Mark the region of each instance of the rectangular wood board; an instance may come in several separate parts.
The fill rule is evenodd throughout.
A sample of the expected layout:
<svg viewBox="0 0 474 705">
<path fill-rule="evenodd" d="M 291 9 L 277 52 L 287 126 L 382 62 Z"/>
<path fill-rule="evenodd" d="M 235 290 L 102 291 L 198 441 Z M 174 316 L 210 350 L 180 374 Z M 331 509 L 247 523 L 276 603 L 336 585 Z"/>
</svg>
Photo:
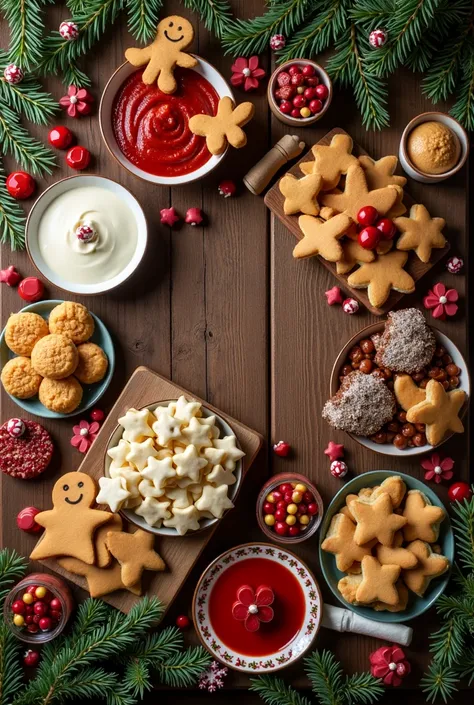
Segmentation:
<svg viewBox="0 0 474 705">
<path fill-rule="evenodd" d="M 350 271 L 347 275 L 337 274 L 335 263 L 329 262 L 320 256 L 316 256 L 318 260 L 327 268 L 346 290 L 349 289 L 352 295 L 360 301 L 369 311 L 378 316 L 386 315 L 406 294 L 392 290 L 385 304 L 379 308 L 373 306 L 370 302 L 367 295 L 367 289 L 356 289 L 349 287 L 347 281 Z M 279 190 L 279 179 L 265 196 L 264 201 L 267 206 L 282 222 L 298 240 L 302 239 L 302 233 L 298 225 L 299 214 L 286 215 L 283 210 L 284 197 Z M 407 264 L 405 268 L 413 278 L 416 286 L 421 278 L 438 262 L 446 255 L 450 248 L 449 241 L 443 249 L 432 249 L 430 262 L 426 263 L 421 262 L 414 252 L 409 252 Z M 300 179 L 303 175 L 298 166 L 303 162 L 311 161 L 315 158 L 310 150 L 287 171 Z M 334 128 L 316 143 L 322 145 L 329 145 L 333 137 L 338 134 L 349 134 L 341 128 Z M 409 211 L 415 201 L 405 190 L 403 201 Z M 354 142 L 353 151 L 354 156 L 367 155 L 366 151 Z"/>
<path fill-rule="evenodd" d="M 130 408 L 140 408 L 164 400 L 175 399 L 184 394 L 187 399 L 201 402 L 214 413 L 226 420 L 232 428 L 245 455 L 242 460 L 242 483 L 263 442 L 261 435 L 181 387 L 144 366 L 140 366 L 133 373 L 105 421 L 93 445 L 78 470 L 88 474 L 97 480 L 104 475 L 104 464 L 107 445 L 120 417 Z M 180 537 L 157 537 L 155 547 L 167 565 L 166 571 L 157 573 L 145 572 L 143 576 L 143 595 L 158 597 L 164 606 L 166 611 L 171 605 L 192 568 L 214 532 L 219 526 L 219 522 L 212 527 L 201 532 Z M 128 612 L 140 598 L 125 590 L 120 590 L 103 597 L 104 600 L 123 612 Z M 55 559 L 39 561 L 50 569 L 63 576 L 83 589 L 87 590 L 87 584 L 84 578 L 70 573 L 61 568 Z"/>
</svg>

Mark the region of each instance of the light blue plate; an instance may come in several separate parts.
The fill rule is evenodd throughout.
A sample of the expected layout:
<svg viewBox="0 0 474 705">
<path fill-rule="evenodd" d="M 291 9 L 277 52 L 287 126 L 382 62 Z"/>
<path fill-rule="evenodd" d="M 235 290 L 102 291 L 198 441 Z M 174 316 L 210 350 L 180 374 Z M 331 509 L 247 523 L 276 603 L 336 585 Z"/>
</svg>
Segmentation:
<svg viewBox="0 0 474 705">
<path fill-rule="evenodd" d="M 108 367 L 106 375 L 100 383 L 89 385 L 83 385 L 83 397 L 80 406 L 74 411 L 68 414 L 63 414 L 49 410 L 35 397 L 28 399 L 18 399 L 9 395 L 12 400 L 21 408 L 31 414 L 44 418 L 54 419 L 71 417 L 81 414 L 96 404 L 105 392 L 111 382 L 115 365 L 115 353 L 112 339 L 105 325 L 91 312 L 95 325 L 95 329 L 91 341 L 102 347 L 108 358 Z M 47 320 L 52 309 L 63 302 L 62 300 L 48 300 L 34 303 L 24 308 L 19 312 L 32 312 L 38 314 Z M 2 369 L 6 362 L 16 356 L 8 348 L 5 341 L 5 328 L 0 335 L 0 366 Z"/>
<path fill-rule="evenodd" d="M 385 611 L 376 611 L 369 607 L 356 606 L 347 603 L 337 589 L 338 582 L 345 574 L 339 571 L 336 566 L 335 556 L 321 549 L 321 544 L 325 537 L 332 518 L 345 504 L 347 494 L 356 494 L 363 488 L 381 484 L 383 480 L 395 475 L 399 475 L 407 485 L 408 490 L 420 490 L 426 495 L 433 505 L 439 506 L 445 510 L 446 516 L 440 526 L 440 534 L 437 542 L 440 546 L 442 554 L 447 557 L 452 565 L 454 558 L 454 538 L 448 514 L 443 504 L 432 489 L 418 479 L 402 473 L 381 470 L 379 471 L 367 472 L 352 479 L 335 495 L 325 515 L 320 531 L 320 540 L 319 553 L 321 569 L 326 580 L 333 593 L 342 604 L 361 616 L 380 622 L 404 622 L 418 617 L 431 607 L 438 597 L 444 592 L 450 577 L 450 570 L 438 578 L 433 580 L 422 598 L 410 592 L 409 603 L 404 611 L 396 613 Z"/>
</svg>

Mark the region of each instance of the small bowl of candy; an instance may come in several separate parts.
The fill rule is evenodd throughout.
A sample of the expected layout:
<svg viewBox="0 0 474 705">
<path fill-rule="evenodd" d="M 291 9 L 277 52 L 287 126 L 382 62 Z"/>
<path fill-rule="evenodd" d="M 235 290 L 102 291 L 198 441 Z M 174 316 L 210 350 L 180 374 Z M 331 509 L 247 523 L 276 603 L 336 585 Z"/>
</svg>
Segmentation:
<svg viewBox="0 0 474 705">
<path fill-rule="evenodd" d="M 267 97 L 270 108 L 275 116 L 282 122 L 288 125 L 299 127 L 307 126 L 316 122 L 325 114 L 332 100 L 332 82 L 326 71 L 316 62 L 306 59 L 297 59 L 280 65 L 272 74 L 268 84 Z"/>
<path fill-rule="evenodd" d="M 267 537 L 274 541 L 287 544 L 305 541 L 316 532 L 322 520 L 323 512 L 323 503 L 320 495 L 316 488 L 307 478 L 300 474 L 287 472 L 278 474 L 270 478 L 263 486 L 258 496 L 256 508 L 258 524 Z"/>
<path fill-rule="evenodd" d="M 48 574 L 37 573 L 29 575 L 20 581 L 7 595 L 4 604 L 4 620 L 8 627 L 19 640 L 32 644 L 42 644 L 50 641 L 60 634 L 64 629 L 73 609 L 73 598 L 67 585 L 58 577 Z"/>
</svg>

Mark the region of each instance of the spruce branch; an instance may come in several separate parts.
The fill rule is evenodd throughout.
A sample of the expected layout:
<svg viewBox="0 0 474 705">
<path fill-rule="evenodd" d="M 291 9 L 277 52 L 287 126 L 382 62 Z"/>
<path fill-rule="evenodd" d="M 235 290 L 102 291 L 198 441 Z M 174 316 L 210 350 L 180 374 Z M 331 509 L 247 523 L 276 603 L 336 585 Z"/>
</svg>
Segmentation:
<svg viewBox="0 0 474 705">
<path fill-rule="evenodd" d="M 146 662 L 134 659 L 131 659 L 125 667 L 124 680 L 132 697 L 143 699 L 144 694 L 152 689 L 152 684 L 150 674 L 150 670 Z"/>
<path fill-rule="evenodd" d="M 424 93 L 435 103 L 445 99 L 454 92 L 461 67 L 461 62 L 469 36 L 472 31 L 472 23 L 467 23 L 460 33 L 460 34 L 447 39 L 441 47 L 438 46 L 436 53 L 433 52 L 433 58 L 427 72 L 427 74 L 422 84 Z"/>
<path fill-rule="evenodd" d="M 430 635 L 430 649 L 434 659 L 442 665 L 450 666 L 462 656 L 464 645 L 465 628 L 462 621 L 454 617 L 452 617 L 445 622 L 437 631 Z"/>
<path fill-rule="evenodd" d="M 20 124 L 18 114 L 4 104 L 0 113 L 0 145 L 3 151 L 11 153 L 16 160 L 23 168 L 36 174 L 44 172 L 51 173 L 55 160 L 52 152 L 44 144 L 33 138 L 24 127 Z"/>
<path fill-rule="evenodd" d="M 467 570 L 474 571 L 474 500 L 471 496 L 471 499 L 453 503 L 453 511 L 455 515 L 452 521 L 456 541 L 457 551 L 460 563 Z M 471 44 L 472 55 L 470 57 L 470 67 L 471 74 L 470 78 L 474 81 L 474 41 Z M 474 108 L 474 89 L 471 96 L 472 105 Z M 474 485 L 470 487 L 474 492 Z"/>
<path fill-rule="evenodd" d="M 136 644 L 127 652 L 127 658 L 131 657 L 135 659 L 139 659 L 146 660 L 152 667 L 156 667 L 162 662 L 173 657 L 183 649 L 183 639 L 182 634 L 176 627 L 169 627 L 154 633 L 147 636 L 147 638 Z"/>
<path fill-rule="evenodd" d="M 72 85 L 83 88 L 90 86 L 92 82 L 85 72 L 81 69 L 80 69 L 75 63 L 71 62 L 64 68 L 62 78 L 64 85 L 68 86 Z"/>
<path fill-rule="evenodd" d="M 434 660 L 430 665 L 428 672 L 421 680 L 421 690 L 425 693 L 427 701 L 432 703 L 440 697 L 446 703 L 448 699 L 452 698 L 457 690 L 458 675 L 455 669 L 442 665 Z"/>
<path fill-rule="evenodd" d="M 346 677 L 343 687 L 343 700 L 346 705 L 370 705 L 378 700 L 384 693 L 384 688 L 381 680 L 374 677 L 368 672 L 359 673 Z"/>
<path fill-rule="evenodd" d="M 35 79 L 29 78 L 24 79 L 21 83 L 16 85 L 8 83 L 3 76 L 0 79 L 0 102 L 6 105 L 19 114 L 24 114 L 26 118 L 32 122 L 39 124 L 47 124 L 58 110 L 58 104 L 53 98 L 51 94 L 43 90 L 42 87 Z"/>
<path fill-rule="evenodd" d="M 183 0 L 184 6 L 199 15 L 204 24 L 207 29 L 215 34 L 220 40 L 223 36 L 225 31 L 232 19 L 232 12 L 229 3 L 225 0 Z"/>
<path fill-rule="evenodd" d="M 126 0 L 126 4 L 128 27 L 131 34 L 140 42 L 146 42 L 155 38 L 159 12 L 162 6 L 162 0 Z"/>
<path fill-rule="evenodd" d="M 304 659 L 305 667 L 306 672 L 311 682 L 313 691 L 317 696 L 322 705 L 342 705 L 343 677 L 343 671 L 341 665 L 335 658 L 334 654 L 327 650 L 320 651 L 316 651 Z"/>
<path fill-rule="evenodd" d="M 459 679 L 467 678 L 469 687 L 473 683 L 474 679 L 474 648 L 470 648 L 463 656 L 462 666 L 459 667 Z"/>
<path fill-rule="evenodd" d="M 160 682 L 172 687 L 188 687 L 192 685 L 203 671 L 210 665 L 211 657 L 209 653 L 202 647 L 195 647 L 174 655 L 162 662 L 156 669 Z"/>
<path fill-rule="evenodd" d="M 0 552 L 0 609 L 3 609 L 3 602 L 13 583 L 24 575 L 26 568 L 26 562 L 16 551 L 8 549 L 2 549 Z M 4 178 L 4 172 L 0 163 L 0 178 Z M 3 191 L 3 185 L 0 190 Z"/>
<path fill-rule="evenodd" d="M 23 671 L 20 664 L 19 654 L 21 647 L 20 643 L 12 634 L 3 620 L 0 624 L 0 703 L 9 703 L 14 695 L 21 687 L 23 683 Z M 14 582 L 24 575 L 26 568 L 26 562 L 16 552 L 3 548 L 0 552 L 0 610 L 2 610 L 5 597 Z M 4 178 L 3 170 L 0 165 L 0 232 L 2 231 Z M 3 237 L 0 238 L 3 242 Z"/>
<path fill-rule="evenodd" d="M 41 59 L 42 55 L 44 26 L 43 21 L 43 7 L 46 0 L 0 0 L 0 7 L 10 28 L 10 47 L 8 53 L 8 61 L 13 63 L 25 70 L 31 70 Z"/>
<path fill-rule="evenodd" d="M 295 689 L 288 685 L 280 678 L 276 678 L 269 675 L 263 675 L 258 678 L 251 679 L 251 685 L 249 690 L 258 694 L 267 705 L 312 705 L 310 700 L 298 693 Z"/>
<path fill-rule="evenodd" d="M 396 0 L 362 0 L 364 1 L 355 3 L 350 12 L 350 17 L 357 23 L 370 23 L 370 28 L 381 27 L 385 27 L 388 23 L 391 16 L 395 10 L 395 6 Z"/>
<path fill-rule="evenodd" d="M 449 113 L 456 119 L 468 130 L 474 130 L 474 41 L 471 37 L 465 50 L 463 61 L 463 74 L 457 92 L 457 99 Z M 473 523 L 470 526 L 470 535 L 462 545 L 462 550 L 465 554 L 468 543 L 474 544 L 474 534 Z M 474 555 L 469 559 L 461 557 L 461 563 L 467 560 L 474 571 Z"/>
</svg>

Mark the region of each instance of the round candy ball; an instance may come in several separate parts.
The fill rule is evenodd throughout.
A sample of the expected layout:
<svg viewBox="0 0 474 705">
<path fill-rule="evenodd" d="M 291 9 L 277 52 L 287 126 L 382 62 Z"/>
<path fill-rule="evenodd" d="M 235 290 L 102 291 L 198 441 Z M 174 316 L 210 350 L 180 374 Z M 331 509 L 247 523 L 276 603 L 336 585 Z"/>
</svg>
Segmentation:
<svg viewBox="0 0 474 705">
<path fill-rule="evenodd" d="M 35 520 L 35 516 L 41 511 L 33 507 L 26 507 L 19 512 L 16 518 L 16 521 L 18 528 L 28 533 L 32 533 L 32 534 L 41 532 L 43 528 Z"/>
<path fill-rule="evenodd" d="M 31 303 L 38 301 L 43 297 L 44 291 L 44 284 L 36 277 L 27 277 L 21 281 L 18 287 L 18 295 L 24 300 Z"/>
<path fill-rule="evenodd" d="M 447 260 L 446 267 L 447 271 L 453 274 L 458 274 L 462 269 L 464 265 L 464 261 L 460 257 L 454 256 Z"/>
<path fill-rule="evenodd" d="M 351 298 L 348 298 L 344 300 L 342 304 L 342 308 L 344 312 L 350 315 L 357 313 L 359 309 L 359 304 L 355 299 Z"/>
<path fill-rule="evenodd" d="M 76 145 L 69 149 L 66 155 L 66 161 L 69 167 L 76 170 L 82 170 L 86 169 L 90 162 L 91 156 L 89 151 L 84 147 L 80 145 Z"/>
<path fill-rule="evenodd" d="M 63 39 L 70 41 L 78 39 L 79 33 L 79 27 L 75 22 L 71 21 L 64 21 L 60 23 L 59 29 L 59 33 Z"/>
<path fill-rule="evenodd" d="M 6 82 L 12 85 L 17 85 L 22 81 L 24 77 L 24 73 L 21 68 L 14 64 L 15 63 L 10 63 L 5 67 L 4 72 L 4 77 Z"/>
<path fill-rule="evenodd" d="M 71 144 L 73 140 L 73 133 L 67 127 L 60 125 L 61 126 L 56 126 L 51 129 L 48 135 L 48 140 L 51 145 L 56 148 L 61 149 L 67 149 Z"/>
<path fill-rule="evenodd" d="M 176 626 L 180 629 L 185 629 L 189 628 L 190 624 L 190 621 L 187 615 L 181 615 L 177 617 L 176 622 Z"/>
<path fill-rule="evenodd" d="M 348 468 L 345 462 L 338 460 L 336 460 L 331 463 L 330 467 L 330 471 L 333 476 L 340 479 L 344 478 L 347 474 Z"/>
<path fill-rule="evenodd" d="M 271 50 L 274 51 L 279 51 L 283 49 L 285 47 L 286 43 L 286 39 L 284 35 L 280 34 L 276 34 L 271 37 L 269 44 Z"/>
<path fill-rule="evenodd" d="M 384 46 L 388 38 L 387 32 L 383 29 L 378 28 L 372 31 L 369 36 L 369 42 L 372 47 L 377 48 Z"/>
<path fill-rule="evenodd" d="M 11 418 L 7 423 L 7 430 L 10 436 L 14 438 L 18 438 L 24 435 L 26 427 L 22 419 L 18 418 Z"/>
<path fill-rule="evenodd" d="M 23 200 L 29 198 L 35 190 L 36 184 L 32 176 L 26 172 L 22 171 L 17 171 L 10 173 L 6 180 L 6 186 L 8 191 L 11 196 L 18 200 Z"/>
<path fill-rule="evenodd" d="M 459 501 L 468 500 L 472 497 L 472 491 L 468 483 L 460 481 L 452 484 L 449 488 L 448 493 L 448 497 L 451 502 Z"/>
<path fill-rule="evenodd" d="M 40 655 L 38 651 L 30 649 L 25 652 L 23 659 L 23 662 L 26 667 L 36 667 L 40 659 Z"/>
</svg>

